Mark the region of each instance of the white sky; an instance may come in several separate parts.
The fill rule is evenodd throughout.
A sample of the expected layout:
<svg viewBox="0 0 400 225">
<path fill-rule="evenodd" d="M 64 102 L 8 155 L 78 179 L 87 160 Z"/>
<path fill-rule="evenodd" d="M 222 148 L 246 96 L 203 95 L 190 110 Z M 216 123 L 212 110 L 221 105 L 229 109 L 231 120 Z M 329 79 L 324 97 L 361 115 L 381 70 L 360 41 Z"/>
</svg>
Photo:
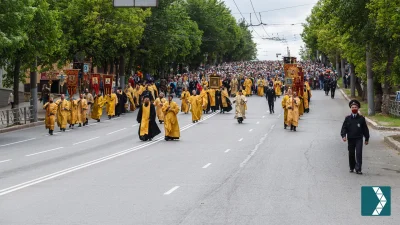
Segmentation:
<svg viewBox="0 0 400 225">
<path fill-rule="evenodd" d="M 311 10 L 317 1 L 318 0 L 288 0 L 284 1 L 274 0 L 252 0 L 256 14 L 254 12 L 249 0 L 223 0 L 237 20 L 241 19 L 243 17 L 239 13 L 240 10 L 248 23 L 250 23 L 250 12 L 251 14 L 251 24 L 256 25 L 261 24 L 256 18 L 260 19 L 259 12 L 261 12 L 261 19 L 264 24 L 284 24 L 282 25 L 268 25 L 253 27 L 254 31 L 250 26 L 249 28 L 253 33 L 253 40 L 257 43 L 258 55 L 258 60 L 276 60 L 276 52 L 286 56 L 287 54 L 287 47 L 289 47 L 291 56 L 298 57 L 299 59 L 299 53 L 300 47 L 304 45 L 300 35 L 302 32 L 303 28 L 300 23 L 304 23 L 307 16 L 311 14 Z M 269 37 L 278 37 L 286 39 L 287 43 L 280 41 L 265 40 L 262 38 L 267 38 Z M 282 9 L 280 8 L 293 7 L 293 8 Z M 234 1 L 235 1 L 239 9 L 235 6 Z M 273 10 L 275 11 L 263 12 L 269 10 Z M 282 59 L 280 55 L 278 59 Z M 294 25 L 287 25 L 289 24 L 296 24 Z"/>
</svg>

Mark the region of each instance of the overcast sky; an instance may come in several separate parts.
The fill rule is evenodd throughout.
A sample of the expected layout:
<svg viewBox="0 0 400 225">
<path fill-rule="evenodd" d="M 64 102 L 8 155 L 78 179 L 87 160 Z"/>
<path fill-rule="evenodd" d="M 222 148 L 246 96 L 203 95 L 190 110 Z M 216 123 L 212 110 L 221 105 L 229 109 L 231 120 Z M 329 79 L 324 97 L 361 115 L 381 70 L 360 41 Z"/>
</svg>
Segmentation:
<svg viewBox="0 0 400 225">
<path fill-rule="evenodd" d="M 253 40 L 257 43 L 258 55 L 259 60 L 276 60 L 276 53 L 280 53 L 285 56 L 287 55 L 287 47 L 289 47 L 291 56 L 299 57 L 299 47 L 304 45 L 300 35 L 303 29 L 301 23 L 304 23 L 307 16 L 311 14 L 311 10 L 317 1 L 318 0 L 288 0 L 284 1 L 274 0 L 252 0 L 257 17 L 256 17 L 250 2 L 250 0 L 234 0 L 239 8 L 238 10 L 233 0 L 223 0 L 230 9 L 237 20 L 243 18 L 239 11 L 240 10 L 248 23 L 250 23 L 250 12 L 252 25 L 257 25 L 261 23 L 256 18 L 260 19 L 259 12 L 261 12 L 261 20 L 265 24 L 272 24 L 257 27 L 249 28 L 253 33 Z M 279 36 L 282 39 L 286 39 L 287 43 L 283 43 L 280 41 L 265 40 L 262 38 L 277 37 Z M 273 24 L 280 24 L 278 25 L 271 25 Z M 294 25 L 287 25 L 289 24 L 296 24 Z M 262 12 L 263 11 L 270 11 L 268 12 Z"/>
</svg>

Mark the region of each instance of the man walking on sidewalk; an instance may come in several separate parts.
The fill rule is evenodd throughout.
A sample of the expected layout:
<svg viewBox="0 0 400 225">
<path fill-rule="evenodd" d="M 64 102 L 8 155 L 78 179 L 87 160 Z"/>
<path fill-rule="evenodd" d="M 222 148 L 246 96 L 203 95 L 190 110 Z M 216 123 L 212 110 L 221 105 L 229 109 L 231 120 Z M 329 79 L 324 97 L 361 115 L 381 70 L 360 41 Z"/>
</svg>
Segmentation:
<svg viewBox="0 0 400 225">
<path fill-rule="evenodd" d="M 345 118 L 341 131 L 341 135 L 344 142 L 348 140 L 349 162 L 350 169 L 350 173 L 354 172 L 354 168 L 357 174 L 362 174 L 362 157 L 363 137 L 365 137 L 365 145 L 368 145 L 369 137 L 370 139 L 369 131 L 368 127 L 366 123 L 365 117 L 358 114 L 358 111 L 361 106 L 360 102 L 356 100 L 352 100 L 349 102 L 349 106 L 351 109 L 351 114 Z"/>
</svg>

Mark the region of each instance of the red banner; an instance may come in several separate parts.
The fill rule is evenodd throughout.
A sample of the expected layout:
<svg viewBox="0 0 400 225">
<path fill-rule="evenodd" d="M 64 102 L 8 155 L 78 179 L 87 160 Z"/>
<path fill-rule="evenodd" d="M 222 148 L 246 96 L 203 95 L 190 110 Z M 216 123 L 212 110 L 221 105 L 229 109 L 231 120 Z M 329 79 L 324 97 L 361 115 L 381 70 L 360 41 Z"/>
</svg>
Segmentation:
<svg viewBox="0 0 400 225">
<path fill-rule="evenodd" d="M 104 94 L 106 95 L 110 95 L 111 93 L 112 88 L 113 80 L 114 75 L 103 75 L 104 85 Z"/>
<path fill-rule="evenodd" d="M 100 83 L 101 79 L 101 75 L 99 74 L 91 74 L 91 82 L 92 88 L 95 92 L 97 96 L 99 93 Z"/>
<path fill-rule="evenodd" d="M 78 69 L 69 69 L 64 71 L 67 76 L 67 86 L 68 92 L 71 97 L 76 93 L 78 85 L 79 73 L 80 70 Z"/>
</svg>

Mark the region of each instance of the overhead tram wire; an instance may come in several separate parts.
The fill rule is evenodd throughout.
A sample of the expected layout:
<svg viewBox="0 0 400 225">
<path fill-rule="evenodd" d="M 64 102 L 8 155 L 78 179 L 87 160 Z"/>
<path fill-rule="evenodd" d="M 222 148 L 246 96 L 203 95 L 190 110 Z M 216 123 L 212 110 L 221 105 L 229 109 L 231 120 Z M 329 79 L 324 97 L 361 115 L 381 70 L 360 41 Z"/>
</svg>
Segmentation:
<svg viewBox="0 0 400 225">
<path fill-rule="evenodd" d="M 234 3 L 237 9 L 242 17 L 246 23 L 247 23 L 246 19 L 241 12 L 235 0 L 233 0 Z M 263 39 L 265 38 L 261 37 L 259 33 L 255 30 L 253 26 L 251 26 L 254 32 L 262 39 Z"/>
<path fill-rule="evenodd" d="M 250 0 L 251 5 L 255 14 L 256 18 L 261 25 L 261 26 L 266 34 L 267 34 L 267 35 L 270 39 L 271 37 L 267 32 L 262 24 L 261 18 L 261 14 L 260 17 L 260 19 L 258 19 L 254 6 L 252 2 L 252 0 Z M 250 15 L 251 17 L 251 14 Z"/>
<path fill-rule="evenodd" d="M 308 3 L 310 4 L 305 4 L 293 6 L 286 7 L 274 9 L 264 11 L 256 12 L 259 13 L 263 13 L 267 12 L 276 11 L 287 9 L 295 8 L 305 6 L 311 5 L 315 5 L 317 3 Z M 234 14 L 240 14 L 238 13 L 231 13 Z M 252 14 L 250 13 L 244 13 L 247 14 Z"/>
</svg>

